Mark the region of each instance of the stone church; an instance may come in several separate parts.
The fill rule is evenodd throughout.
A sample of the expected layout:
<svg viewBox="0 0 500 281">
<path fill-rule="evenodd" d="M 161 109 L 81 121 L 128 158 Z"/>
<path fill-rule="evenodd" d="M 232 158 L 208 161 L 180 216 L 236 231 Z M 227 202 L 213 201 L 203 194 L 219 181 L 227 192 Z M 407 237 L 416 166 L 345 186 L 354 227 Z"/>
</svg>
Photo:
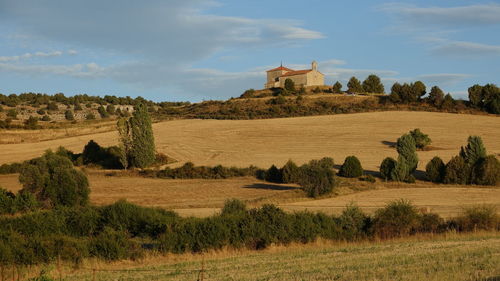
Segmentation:
<svg viewBox="0 0 500 281">
<path fill-rule="evenodd" d="M 303 87 L 314 86 L 320 86 L 324 85 L 324 74 L 323 74 L 317 70 L 317 62 L 313 61 L 311 65 L 311 69 L 299 70 L 295 70 L 282 66 L 272 69 L 267 71 L 267 82 L 264 87 L 267 88 L 284 87 L 285 81 L 286 79 L 290 79 L 296 84 L 294 85 L 298 87 L 305 86 Z"/>
</svg>

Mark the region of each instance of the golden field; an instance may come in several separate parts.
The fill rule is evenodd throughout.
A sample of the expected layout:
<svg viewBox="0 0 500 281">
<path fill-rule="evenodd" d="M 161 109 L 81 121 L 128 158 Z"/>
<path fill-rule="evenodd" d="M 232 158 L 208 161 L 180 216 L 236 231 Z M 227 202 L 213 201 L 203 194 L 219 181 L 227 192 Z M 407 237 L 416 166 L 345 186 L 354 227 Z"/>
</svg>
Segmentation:
<svg viewBox="0 0 500 281">
<path fill-rule="evenodd" d="M 153 125 L 157 149 L 182 163 L 190 161 L 198 165 L 248 166 L 252 164 L 261 167 L 266 168 L 272 164 L 283 165 L 289 158 L 300 164 L 313 159 L 328 156 L 333 157 L 337 164 L 341 164 L 346 156 L 357 155 L 366 170 L 377 171 L 380 163 L 387 156 L 395 157 L 398 153 L 390 146 L 399 136 L 417 127 L 432 138 L 434 150 L 418 152 L 420 160 L 419 169 L 423 169 L 425 165 L 433 156 L 438 155 L 446 161 L 458 153 L 460 146 L 465 145 L 468 135 L 478 135 L 482 137 L 489 153 L 500 154 L 500 118 L 492 116 L 421 112 L 395 111 L 292 118 L 253 120 L 182 120 L 160 122 Z M 40 155 L 47 149 L 56 149 L 59 145 L 79 153 L 91 138 L 105 146 L 117 144 L 117 133 L 112 131 L 51 140 L 33 143 L 0 144 L 0 164 L 30 159 Z"/>
</svg>

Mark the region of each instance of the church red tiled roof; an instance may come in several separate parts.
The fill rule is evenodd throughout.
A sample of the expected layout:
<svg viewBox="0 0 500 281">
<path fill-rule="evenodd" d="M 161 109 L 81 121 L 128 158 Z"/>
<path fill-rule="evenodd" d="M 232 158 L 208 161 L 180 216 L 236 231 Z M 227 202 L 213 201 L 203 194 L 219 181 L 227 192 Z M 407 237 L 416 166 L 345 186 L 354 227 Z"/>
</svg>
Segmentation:
<svg viewBox="0 0 500 281">
<path fill-rule="evenodd" d="M 286 67 L 281 66 L 267 71 L 268 72 L 280 70 L 289 71 L 295 71 Z"/>
<path fill-rule="evenodd" d="M 282 77 L 298 75 L 307 73 L 313 70 L 309 69 L 306 69 L 308 70 L 303 70 L 291 71 L 286 73 L 280 76 Z"/>
</svg>

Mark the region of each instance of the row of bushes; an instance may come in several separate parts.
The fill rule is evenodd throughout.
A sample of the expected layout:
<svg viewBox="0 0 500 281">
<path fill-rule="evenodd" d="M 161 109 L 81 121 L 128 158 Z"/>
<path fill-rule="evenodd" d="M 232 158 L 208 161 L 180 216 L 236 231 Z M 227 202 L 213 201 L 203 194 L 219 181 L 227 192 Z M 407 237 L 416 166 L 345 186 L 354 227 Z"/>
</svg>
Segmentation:
<svg viewBox="0 0 500 281">
<path fill-rule="evenodd" d="M 498 230 L 500 226 L 500 220 L 494 208 L 485 206 L 468 209 L 463 215 L 457 218 L 446 220 L 433 213 L 422 214 L 408 202 L 403 200 L 396 201 L 379 210 L 372 216 L 365 215 L 357 206 L 349 206 L 338 216 L 306 212 L 287 213 L 273 205 L 265 205 L 260 208 L 248 210 L 243 202 L 236 200 L 229 200 L 225 205 L 220 215 L 204 218 L 180 218 L 175 213 L 157 209 L 139 207 L 123 201 L 105 207 L 63 208 L 46 211 L 39 211 L 15 217 L 0 217 L 0 263 L 4 265 L 11 264 L 26 265 L 49 262 L 58 257 L 76 262 L 86 257 L 98 257 L 109 260 L 140 257 L 144 249 L 156 249 L 163 253 L 200 252 L 229 246 L 235 248 L 263 249 L 272 244 L 287 244 L 293 242 L 307 243 L 322 238 L 333 240 L 351 241 L 378 237 L 382 239 L 429 232 L 437 233 L 446 231 Z"/>
<path fill-rule="evenodd" d="M 258 175 L 259 169 L 253 165 L 246 168 L 226 167 L 219 165 L 213 167 L 203 166 L 196 166 L 191 162 L 186 162 L 183 166 L 176 168 L 167 167 L 161 170 L 155 170 L 147 169 L 140 171 L 141 175 L 149 177 L 172 179 L 224 179 L 233 177 L 254 176 Z"/>
</svg>

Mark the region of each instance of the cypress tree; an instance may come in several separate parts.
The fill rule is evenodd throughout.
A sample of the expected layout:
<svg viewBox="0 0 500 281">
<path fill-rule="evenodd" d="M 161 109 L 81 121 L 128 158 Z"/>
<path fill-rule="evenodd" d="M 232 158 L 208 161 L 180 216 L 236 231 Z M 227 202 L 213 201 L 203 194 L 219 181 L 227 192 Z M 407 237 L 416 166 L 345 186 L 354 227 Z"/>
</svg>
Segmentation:
<svg viewBox="0 0 500 281">
<path fill-rule="evenodd" d="M 348 87 L 348 91 L 351 92 L 355 93 L 359 93 L 363 92 L 363 88 L 360 81 L 355 77 L 351 77 L 347 85 Z"/>
<path fill-rule="evenodd" d="M 473 167 L 481 158 L 485 158 L 487 154 L 483 143 L 481 137 L 477 136 L 469 136 L 468 141 L 468 143 L 466 147 L 461 147 L 460 155 L 465 161 L 469 167 Z"/>
<path fill-rule="evenodd" d="M 128 120 L 130 128 L 131 142 L 131 148 L 128 157 L 128 164 L 133 167 L 142 168 L 149 166 L 155 161 L 155 145 L 151 119 L 146 105 L 139 103 L 134 109 L 132 117 Z"/>
<path fill-rule="evenodd" d="M 416 170 L 418 162 L 418 157 L 416 153 L 416 146 L 414 138 L 409 134 L 404 134 L 404 135 L 400 137 L 397 141 L 397 143 L 396 147 L 399 154 L 401 158 L 405 159 L 406 163 L 408 166 L 408 170 L 410 174 L 414 172 Z"/>
</svg>

